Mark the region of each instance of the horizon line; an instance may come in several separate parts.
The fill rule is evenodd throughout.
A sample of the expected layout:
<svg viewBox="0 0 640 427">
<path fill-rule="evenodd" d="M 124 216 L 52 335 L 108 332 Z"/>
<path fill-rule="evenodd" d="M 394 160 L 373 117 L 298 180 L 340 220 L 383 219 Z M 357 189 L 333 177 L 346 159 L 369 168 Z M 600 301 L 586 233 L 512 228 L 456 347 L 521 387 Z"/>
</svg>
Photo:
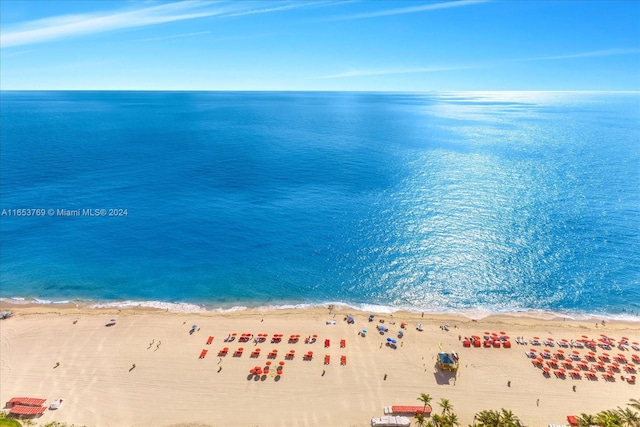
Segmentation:
<svg viewBox="0 0 640 427">
<path fill-rule="evenodd" d="M 640 89 L 606 90 L 578 89 L 473 89 L 469 90 L 461 89 L 434 89 L 414 91 L 398 90 L 358 90 L 304 89 L 0 89 L 0 93 L 3 92 L 331 92 L 354 93 L 422 93 L 445 92 L 521 92 L 578 93 L 636 93 L 640 94 Z"/>
</svg>

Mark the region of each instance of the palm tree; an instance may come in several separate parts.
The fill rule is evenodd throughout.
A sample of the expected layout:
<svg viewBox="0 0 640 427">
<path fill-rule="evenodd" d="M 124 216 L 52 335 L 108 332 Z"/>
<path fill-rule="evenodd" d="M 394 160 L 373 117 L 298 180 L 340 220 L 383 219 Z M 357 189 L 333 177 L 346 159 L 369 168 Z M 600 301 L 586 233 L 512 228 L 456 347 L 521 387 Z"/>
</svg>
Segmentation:
<svg viewBox="0 0 640 427">
<path fill-rule="evenodd" d="M 639 414 L 632 410 L 628 408 L 623 409 L 618 407 L 617 413 L 621 420 L 623 425 L 630 427 L 632 427 L 640 425 L 640 418 Z"/>
<path fill-rule="evenodd" d="M 597 425 L 604 427 L 614 427 L 621 426 L 621 421 L 619 417 L 612 411 L 600 411 L 596 416 L 595 420 Z"/>
<path fill-rule="evenodd" d="M 446 427 L 445 418 L 441 416 L 438 414 L 434 414 L 431 421 L 434 427 Z"/>
<path fill-rule="evenodd" d="M 501 409 L 502 413 L 500 414 L 501 420 L 500 426 L 511 427 L 516 427 L 518 426 L 517 422 L 519 421 L 518 417 L 513 414 L 512 411 L 503 408 Z"/>
<path fill-rule="evenodd" d="M 458 420 L 457 415 L 454 413 L 450 413 L 447 417 L 447 422 L 449 427 L 459 426 L 460 424 Z"/>
<path fill-rule="evenodd" d="M 478 426 L 481 427 L 497 426 L 499 422 L 500 415 L 496 411 L 490 410 L 483 410 L 475 415 L 475 419 L 479 422 Z"/>
<path fill-rule="evenodd" d="M 432 398 L 429 394 L 423 393 L 421 393 L 419 398 L 416 400 L 418 400 L 424 403 L 423 411 L 427 409 L 426 408 L 428 405 L 431 410 L 430 400 L 431 402 Z"/>
<path fill-rule="evenodd" d="M 425 427 L 426 423 L 426 419 L 423 413 L 418 413 L 415 415 L 416 425 L 418 427 Z"/>
<path fill-rule="evenodd" d="M 581 414 L 577 419 L 580 427 L 590 427 L 590 426 L 595 424 L 596 423 L 595 418 L 595 416 L 584 413 L 581 413 Z"/>
<path fill-rule="evenodd" d="M 448 399 L 444 398 L 443 397 L 439 403 L 439 404 L 442 409 L 442 415 L 444 416 L 451 413 L 453 408 L 453 407 Z"/>
<path fill-rule="evenodd" d="M 640 410 L 640 400 L 638 399 L 630 399 L 630 401 L 628 404 L 628 406 L 635 409 Z"/>
</svg>

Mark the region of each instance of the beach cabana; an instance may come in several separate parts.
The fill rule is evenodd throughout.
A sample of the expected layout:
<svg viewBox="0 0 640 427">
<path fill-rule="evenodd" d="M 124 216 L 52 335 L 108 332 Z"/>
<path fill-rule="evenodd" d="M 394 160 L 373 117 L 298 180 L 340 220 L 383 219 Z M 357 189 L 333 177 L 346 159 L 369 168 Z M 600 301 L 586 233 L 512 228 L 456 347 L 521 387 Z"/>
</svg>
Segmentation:
<svg viewBox="0 0 640 427">
<path fill-rule="evenodd" d="M 459 365 L 457 358 L 453 356 L 453 354 L 443 352 L 439 352 L 437 359 L 437 364 L 440 369 L 444 371 L 457 372 Z"/>
<path fill-rule="evenodd" d="M 47 408 L 42 406 L 34 406 L 14 405 L 9 412 L 11 415 L 26 416 L 40 416 L 45 412 Z"/>
<path fill-rule="evenodd" d="M 16 405 L 25 406 L 41 406 L 45 404 L 46 400 L 41 398 L 19 397 L 14 397 L 6 402 L 6 407 L 10 408 Z"/>
</svg>

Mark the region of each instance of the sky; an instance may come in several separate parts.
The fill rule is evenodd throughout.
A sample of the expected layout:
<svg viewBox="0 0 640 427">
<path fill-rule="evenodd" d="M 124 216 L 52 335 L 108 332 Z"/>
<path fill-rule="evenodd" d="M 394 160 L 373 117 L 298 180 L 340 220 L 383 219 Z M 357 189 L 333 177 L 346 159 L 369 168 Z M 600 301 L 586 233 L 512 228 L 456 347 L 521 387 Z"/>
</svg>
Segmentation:
<svg viewBox="0 0 640 427">
<path fill-rule="evenodd" d="M 319 90 L 342 91 L 436 91 L 543 90 L 640 91 L 640 1 L 552 1 L 488 0 L 388 1 L 376 0 L 216 1 L 0 0 L 0 90 Z"/>
</svg>

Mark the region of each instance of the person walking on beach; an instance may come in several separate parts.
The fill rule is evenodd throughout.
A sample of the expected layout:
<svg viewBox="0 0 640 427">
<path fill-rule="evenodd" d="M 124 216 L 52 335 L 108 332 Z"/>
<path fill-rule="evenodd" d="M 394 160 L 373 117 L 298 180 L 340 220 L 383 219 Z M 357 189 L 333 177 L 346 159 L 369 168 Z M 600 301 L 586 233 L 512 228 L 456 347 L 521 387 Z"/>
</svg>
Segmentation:
<svg viewBox="0 0 640 427">
<path fill-rule="evenodd" d="M 539 403 L 540 399 L 537 399 L 536 405 L 539 406 Z"/>
</svg>

